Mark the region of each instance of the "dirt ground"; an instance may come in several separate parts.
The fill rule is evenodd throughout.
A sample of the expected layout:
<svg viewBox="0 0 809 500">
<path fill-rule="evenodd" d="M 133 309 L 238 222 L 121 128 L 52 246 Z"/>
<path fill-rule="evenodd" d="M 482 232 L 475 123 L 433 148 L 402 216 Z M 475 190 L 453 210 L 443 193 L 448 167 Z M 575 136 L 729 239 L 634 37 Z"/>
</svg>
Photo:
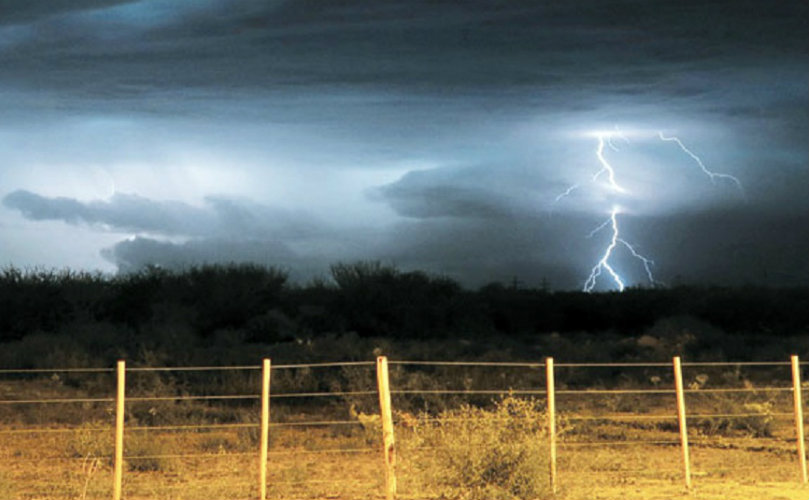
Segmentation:
<svg viewBox="0 0 809 500">
<path fill-rule="evenodd" d="M 809 500 L 809 487 L 800 483 L 798 461 L 785 454 L 759 448 L 754 450 L 695 448 L 692 455 L 694 473 L 691 491 L 684 488 L 679 451 L 676 447 L 643 446 L 632 449 L 592 446 L 585 450 L 576 447 L 576 454 L 560 449 L 559 491 L 556 497 L 561 500 L 732 500 L 745 499 L 778 500 Z M 347 499 L 360 500 L 384 498 L 384 477 L 379 453 L 370 448 L 367 452 L 319 454 L 298 447 L 289 457 L 271 456 L 268 497 L 279 499 Z M 256 454 L 222 450 L 219 456 L 211 455 L 174 460 L 161 466 L 161 471 L 125 471 L 124 497 L 129 500 L 163 499 L 174 500 L 246 499 L 258 497 Z M 112 472 L 108 463 L 99 463 L 97 469 L 91 470 L 86 460 L 78 458 L 63 460 L 28 460 L 30 454 L 53 455 L 53 449 L 60 445 L 58 435 L 30 446 L 16 456 L 9 456 L 8 447 L 0 445 L 0 498 L 6 500 L 107 499 L 111 495 Z M 410 499 L 425 498 L 414 479 L 408 476 L 408 456 L 400 456 L 399 481 L 399 497 Z M 187 446 L 200 436 L 186 436 L 175 442 Z"/>
<path fill-rule="evenodd" d="M 754 484 L 731 481 L 719 481 L 708 480 L 697 483 L 688 493 L 682 486 L 664 485 L 657 481 L 639 481 L 619 487 L 607 487 L 597 489 L 585 497 L 563 496 L 567 500 L 742 500 L 747 499 L 754 500 L 806 500 L 809 496 L 809 488 L 803 485 L 777 482 L 762 482 Z"/>
</svg>

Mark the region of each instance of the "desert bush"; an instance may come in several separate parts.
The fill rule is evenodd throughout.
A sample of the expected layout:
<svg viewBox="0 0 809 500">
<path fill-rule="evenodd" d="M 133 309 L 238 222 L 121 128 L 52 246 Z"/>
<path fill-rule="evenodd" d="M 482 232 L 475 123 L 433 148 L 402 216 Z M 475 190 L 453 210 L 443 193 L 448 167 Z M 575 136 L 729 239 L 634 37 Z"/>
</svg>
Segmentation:
<svg viewBox="0 0 809 500">
<path fill-rule="evenodd" d="M 759 398 L 753 399 L 749 396 L 742 397 L 720 393 L 707 395 L 706 405 L 710 407 L 714 417 L 699 418 L 691 425 L 701 433 L 708 436 L 729 436 L 741 434 L 748 435 L 752 437 L 772 437 L 774 428 L 774 396 L 770 396 L 764 400 Z"/>
<path fill-rule="evenodd" d="M 69 452 L 73 457 L 93 459 L 97 458 L 104 459 L 111 465 L 114 452 L 113 431 L 109 424 L 105 422 L 93 421 L 82 423 L 77 429 L 69 443 Z"/>
<path fill-rule="evenodd" d="M 382 437 L 381 418 L 378 412 L 372 413 L 365 413 L 357 410 L 355 405 L 351 404 L 349 411 L 351 417 L 359 422 L 363 441 L 368 445 L 374 445 L 382 443 Z"/>
<path fill-rule="evenodd" d="M 17 492 L 14 483 L 7 473 L 3 471 L 0 471 L 0 498 L 16 498 Z"/>
<path fill-rule="evenodd" d="M 133 471 L 147 472 L 151 471 L 160 472 L 165 472 L 174 470 L 176 464 L 174 458 L 171 456 L 173 452 L 171 445 L 164 440 L 146 433 L 137 432 L 132 434 L 125 439 L 125 456 L 127 456 L 126 462 L 128 470 Z"/>
<path fill-rule="evenodd" d="M 237 437 L 237 450 L 240 452 L 247 452 L 259 449 L 261 439 L 260 430 L 260 426 L 256 425 L 255 427 L 247 427 L 239 430 Z"/>
<path fill-rule="evenodd" d="M 549 488 L 547 477 L 548 461 L 546 441 L 543 437 L 547 434 L 545 413 L 536 401 L 509 396 L 499 401 L 491 410 L 469 406 L 441 412 L 436 418 L 422 414 L 413 425 L 413 445 L 433 448 L 431 461 L 424 461 L 419 473 L 429 488 L 443 498 L 485 499 L 539 498 L 548 494 Z"/>
<path fill-rule="evenodd" d="M 199 447 L 202 452 L 209 453 L 226 453 L 235 451 L 239 451 L 240 445 L 238 437 L 232 435 L 220 433 L 213 433 L 202 437 L 199 441 Z"/>
</svg>

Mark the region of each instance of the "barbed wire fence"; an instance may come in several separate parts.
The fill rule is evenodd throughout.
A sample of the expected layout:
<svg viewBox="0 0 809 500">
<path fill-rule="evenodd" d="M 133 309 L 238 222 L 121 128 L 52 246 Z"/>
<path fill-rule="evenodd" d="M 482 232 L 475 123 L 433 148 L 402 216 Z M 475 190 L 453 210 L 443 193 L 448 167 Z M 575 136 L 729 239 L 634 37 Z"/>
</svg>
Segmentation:
<svg viewBox="0 0 809 500">
<path fill-rule="evenodd" d="M 375 361 L 273 365 L 267 358 L 260 365 L 171 367 L 128 366 L 120 360 L 114 368 L 71 368 L 0 370 L 10 385 L 48 376 L 58 383 L 73 377 L 98 377 L 96 393 L 74 397 L 43 397 L 0 399 L 0 412 L 10 421 L 0 428 L 0 439 L 68 434 L 83 439 L 96 435 L 107 444 L 85 453 L 34 456 L 23 451 L 1 459 L 19 462 L 73 461 L 91 473 L 101 460 L 110 462 L 113 472 L 110 497 L 120 500 L 124 492 L 125 462 L 134 470 L 149 470 L 148 462 L 171 459 L 196 461 L 238 456 L 255 459 L 254 466 L 244 468 L 241 489 L 264 500 L 273 485 L 288 484 L 303 488 L 321 483 L 356 482 L 358 478 L 320 479 L 306 475 L 279 478 L 268 473 L 270 460 L 276 463 L 290 457 L 378 455 L 379 473 L 363 479 L 390 500 L 398 496 L 396 433 L 408 425 L 408 416 L 418 411 L 435 418 L 439 408 L 466 403 L 483 405 L 498 397 L 528 397 L 544 400 L 547 422 L 548 481 L 555 493 L 566 478 L 558 460 L 591 449 L 654 446 L 680 455 L 681 467 L 623 468 L 620 473 L 679 477 L 687 489 L 712 466 L 707 462 L 693 466 L 691 447 L 712 445 L 711 429 L 747 425 L 755 434 L 757 425 L 775 420 L 794 421 L 792 437 L 755 435 L 756 446 L 783 446 L 792 441 L 796 480 L 807 484 L 801 368 L 809 364 L 793 356 L 785 362 L 683 362 L 676 356 L 671 363 L 554 363 L 553 357 L 537 363 L 394 360 L 381 356 Z M 246 448 L 184 454 L 181 450 L 131 450 L 140 434 L 163 440 L 168 433 L 188 431 L 216 432 L 225 430 L 249 433 Z M 287 447 L 273 440 L 282 429 L 301 429 L 310 432 L 324 428 L 354 428 L 371 435 L 362 446 L 325 448 L 308 444 L 309 448 Z M 640 430 L 658 429 L 651 440 L 641 434 L 615 436 L 599 428 L 616 423 Z M 232 421 L 234 412 L 214 411 L 209 415 L 198 403 L 236 408 L 256 417 L 245 421 Z M 348 418 L 334 418 L 335 411 L 326 412 L 328 419 L 308 410 L 318 404 L 331 408 L 349 406 Z M 346 381 L 324 388 L 318 383 L 324 370 L 338 370 Z M 202 377 L 219 377 L 218 392 L 193 393 Z M 752 384 L 741 371 L 762 370 L 771 383 L 764 386 Z M 12 417 L 23 407 L 38 425 L 15 424 Z M 723 406 L 722 396 L 744 397 L 742 408 Z M 480 379 L 497 382 L 498 388 L 473 386 Z M 434 383 L 444 378 L 461 382 L 458 388 Z M 588 469 L 588 474 L 615 473 L 615 469 Z M 467 376 L 470 370 L 482 370 L 489 374 L 478 378 Z M 184 410 L 189 423 L 176 423 L 178 411 Z M 39 412 L 45 406 L 79 410 Z M 90 424 L 75 425 L 77 414 L 90 416 L 81 420 Z M 167 382 L 160 377 L 169 374 L 182 382 Z M 708 384 L 710 379 L 723 380 L 721 388 Z M 159 406 L 171 403 L 174 413 Z M 592 380 L 600 380 L 602 387 L 592 387 Z M 593 376 L 593 372 L 606 373 L 610 376 Z M 607 387 L 603 380 L 618 381 Z M 657 399 L 655 405 L 639 403 Z M 561 423 L 575 430 L 559 429 Z M 285 403 L 289 408 L 274 408 Z"/>
</svg>

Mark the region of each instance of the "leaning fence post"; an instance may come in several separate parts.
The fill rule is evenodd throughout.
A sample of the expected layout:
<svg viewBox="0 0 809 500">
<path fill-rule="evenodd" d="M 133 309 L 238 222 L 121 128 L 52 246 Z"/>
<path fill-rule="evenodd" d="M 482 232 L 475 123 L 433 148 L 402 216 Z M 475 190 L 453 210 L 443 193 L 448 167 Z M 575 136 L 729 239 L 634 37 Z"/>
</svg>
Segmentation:
<svg viewBox="0 0 809 500">
<path fill-rule="evenodd" d="M 690 459 L 688 441 L 685 403 L 682 374 L 681 360 L 679 356 L 674 356 L 673 361 L 674 374 L 680 436 L 682 451 L 682 456 L 685 482 L 686 488 L 691 489 L 691 480 Z"/>
<path fill-rule="evenodd" d="M 377 378 L 383 438 L 383 453 L 385 464 L 386 494 L 386 499 L 391 500 L 395 499 L 396 491 L 395 460 L 395 444 L 391 404 L 388 367 L 388 362 L 386 356 L 379 356 L 377 359 Z"/>
<path fill-rule="evenodd" d="M 555 405 L 555 388 L 554 361 L 552 357 L 546 357 L 546 379 L 548 431 L 549 441 L 549 470 L 551 487 L 553 494 L 557 494 L 557 471 L 556 454 L 557 456 Z"/>
<path fill-rule="evenodd" d="M 270 387 L 271 360 L 264 358 L 262 365 L 261 413 L 260 436 L 259 471 L 259 480 L 260 500 L 265 500 L 267 493 L 267 469 L 268 455 L 269 423 L 270 401 L 269 399 Z"/>
<path fill-rule="evenodd" d="M 799 357 L 796 355 L 792 355 L 791 360 L 793 384 L 793 395 L 797 445 L 801 472 L 802 482 L 807 484 L 807 473 L 806 454 L 802 402 L 802 389 L 800 373 Z"/>
<path fill-rule="evenodd" d="M 117 381 L 116 402 L 115 435 L 114 466 L 114 471 L 113 500 L 120 500 L 122 495 L 123 454 L 124 436 L 125 395 L 125 360 L 118 360 L 116 369 Z"/>
</svg>

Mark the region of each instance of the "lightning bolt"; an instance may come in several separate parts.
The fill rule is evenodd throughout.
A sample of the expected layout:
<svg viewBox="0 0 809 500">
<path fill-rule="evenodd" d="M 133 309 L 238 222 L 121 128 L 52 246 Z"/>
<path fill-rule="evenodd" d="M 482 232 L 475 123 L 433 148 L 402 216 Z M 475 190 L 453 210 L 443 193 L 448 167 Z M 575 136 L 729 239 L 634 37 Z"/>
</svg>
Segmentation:
<svg viewBox="0 0 809 500">
<path fill-rule="evenodd" d="M 591 238 L 606 227 L 611 227 L 612 231 L 610 242 L 599 260 L 593 268 L 584 285 L 583 290 L 588 293 L 592 291 L 603 271 L 607 272 L 621 293 L 625 288 L 625 283 L 610 262 L 614 250 L 620 245 L 626 248 L 634 258 L 638 259 L 643 265 L 650 283 L 653 285 L 657 283 L 652 272 L 653 261 L 640 254 L 633 246 L 621 237 L 618 221 L 618 208 L 614 206 L 608 219 L 589 233 L 588 238 Z M 608 182 L 614 191 L 621 193 L 627 192 L 617 182 L 615 178 L 615 171 L 604 155 L 605 142 L 614 152 L 620 150 L 613 142 L 613 137 L 617 137 L 629 144 L 629 139 L 615 126 L 615 133 L 597 134 L 598 142 L 596 155 L 602 167 L 591 179 L 595 181 L 606 172 L 608 177 Z M 557 197 L 557 201 L 573 191 L 569 188 L 566 192 Z"/>
<path fill-rule="evenodd" d="M 599 277 L 606 272 L 620 292 L 624 291 L 626 285 L 623 279 L 613 266 L 611 260 L 616 249 L 620 247 L 626 248 L 631 256 L 641 262 L 649 281 L 653 286 L 661 283 L 654 279 L 652 269 L 654 262 L 637 251 L 631 244 L 621 237 L 618 219 L 619 211 L 618 207 L 613 207 L 608 219 L 591 231 L 587 237 L 591 238 L 606 228 L 611 228 L 611 236 L 610 241 L 600 258 L 592 269 L 583 287 L 584 292 L 592 292 L 596 285 Z M 601 167 L 591 178 L 594 183 L 606 174 L 606 184 L 615 192 L 623 194 L 628 192 L 616 181 L 616 172 L 604 154 L 605 146 L 616 152 L 620 150 L 613 140 L 617 138 L 628 144 L 629 140 L 616 126 L 614 132 L 599 132 L 595 134 L 598 144 L 595 153 Z M 744 189 L 739 179 L 729 174 L 715 172 L 707 168 L 699 156 L 685 146 L 677 136 L 667 136 L 660 130 L 657 134 L 660 140 L 667 142 L 675 142 L 683 152 L 695 161 L 702 171 L 714 184 L 719 180 L 732 182 L 744 196 Z M 574 184 L 555 197 L 554 203 L 557 203 L 579 188 L 581 184 Z"/>
<path fill-rule="evenodd" d="M 612 141 L 613 133 L 608 134 L 597 134 L 598 144 L 596 154 L 602 166 L 592 177 L 592 181 L 597 181 L 600 176 L 606 172 L 608 174 L 609 184 L 613 190 L 622 193 L 626 191 L 615 181 L 615 173 L 613 168 L 603 155 L 605 144 L 615 151 L 619 151 Z M 574 191 L 580 187 L 580 184 L 573 184 L 563 192 L 556 196 L 553 203 L 555 204 L 571 194 Z M 618 130 L 616 125 L 616 131 L 615 135 L 627 142 L 629 142 L 627 138 Z"/>
<path fill-rule="evenodd" d="M 555 203 L 557 203 L 562 199 L 568 196 L 575 190 L 579 188 L 580 186 L 579 184 L 575 184 L 573 185 L 572 185 L 563 192 L 555 197 L 554 202 Z"/>
<path fill-rule="evenodd" d="M 614 126 L 615 133 L 610 133 L 607 137 L 607 143 L 612 150 L 617 151 L 621 150 L 613 143 L 613 137 L 617 137 L 623 140 L 627 144 L 631 141 L 621 132 L 617 125 Z"/>
<path fill-rule="evenodd" d="M 593 268 L 584 285 L 583 291 L 588 293 L 592 291 L 596 284 L 598 277 L 606 270 L 621 293 L 625 288 L 625 284 L 622 278 L 609 262 L 613 252 L 619 244 L 627 248 L 632 256 L 641 261 L 651 284 L 654 285 L 658 283 L 654 278 L 651 268 L 654 264 L 654 262 L 637 252 L 633 246 L 621 237 L 618 222 L 618 208 L 613 208 L 608 219 L 589 233 L 588 238 L 591 238 L 606 227 L 611 227 L 612 232 L 610 242 L 599 260 Z"/>
<path fill-rule="evenodd" d="M 621 292 L 626 288 L 623 280 L 610 263 L 610 259 L 615 248 L 620 244 L 628 248 L 631 254 L 643 262 L 644 267 L 651 282 L 655 283 L 651 270 L 652 261 L 639 254 L 630 244 L 621 238 L 617 219 L 618 209 L 613 207 L 610 218 L 590 232 L 589 239 L 609 225 L 612 229 L 612 236 L 609 244 L 601 258 L 593 268 L 583 288 L 584 292 L 591 292 L 595 286 L 599 276 L 606 270 Z M 602 167 L 592 176 L 593 183 L 606 173 L 609 186 L 616 192 L 623 193 L 627 191 L 617 183 L 614 169 L 604 155 L 605 144 L 615 151 L 620 150 L 613 142 L 613 136 L 617 137 L 628 143 L 629 141 L 616 127 L 616 133 L 597 133 L 598 145 L 596 151 L 596 155 Z M 570 194 L 579 187 L 579 184 L 574 184 L 554 199 L 555 204 Z"/>
<path fill-rule="evenodd" d="M 619 230 L 617 220 L 617 215 L 618 211 L 616 207 L 612 211 L 609 219 L 592 231 L 588 237 L 592 236 L 610 224 L 612 228 L 612 234 L 610 242 L 603 255 L 594 267 L 593 267 L 589 276 L 585 283 L 583 290 L 585 292 L 591 292 L 595 285 L 598 278 L 605 269 L 610 275 L 620 291 L 625 290 L 625 285 L 622 279 L 610 264 L 609 260 L 613 252 L 619 241 Z"/>
<path fill-rule="evenodd" d="M 634 247 L 624 240 L 619 238 L 619 242 L 622 244 L 630 251 L 631 255 L 642 262 L 648 278 L 650 283 L 654 285 L 659 283 L 654 277 L 650 267 L 654 265 L 654 261 L 645 257 L 637 252 Z"/>
<path fill-rule="evenodd" d="M 663 141 L 674 142 L 679 146 L 681 150 L 693 159 L 697 164 L 705 175 L 709 177 L 714 184 L 718 178 L 719 179 L 729 180 L 734 183 L 741 193 L 744 194 L 744 189 L 739 179 L 732 175 L 728 174 L 714 172 L 706 167 L 699 156 L 698 156 L 685 146 L 679 138 L 675 136 L 666 136 L 660 131 L 658 131 L 658 137 Z"/>
<path fill-rule="evenodd" d="M 622 187 L 618 185 L 615 179 L 615 173 L 613 168 L 603 155 L 605 143 L 605 138 L 603 134 L 598 134 L 598 145 L 596 154 L 602 166 L 602 168 L 593 175 L 592 180 L 596 181 L 602 174 L 606 172 L 608 176 L 608 184 L 616 191 L 622 193 L 626 191 Z"/>
</svg>

